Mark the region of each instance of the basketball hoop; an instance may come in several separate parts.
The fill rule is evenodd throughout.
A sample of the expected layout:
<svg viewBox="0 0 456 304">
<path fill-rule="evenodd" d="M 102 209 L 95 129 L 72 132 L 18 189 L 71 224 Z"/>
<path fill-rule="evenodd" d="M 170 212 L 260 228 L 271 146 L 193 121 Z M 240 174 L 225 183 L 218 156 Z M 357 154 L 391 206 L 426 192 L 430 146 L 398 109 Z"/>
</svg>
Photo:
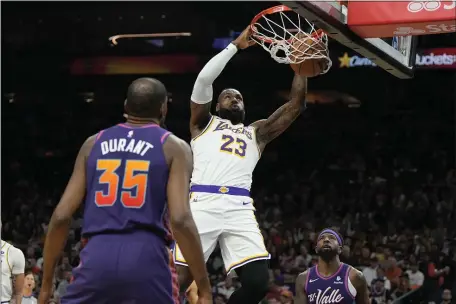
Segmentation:
<svg viewBox="0 0 456 304">
<path fill-rule="evenodd" d="M 320 73 L 324 75 L 331 67 L 332 63 L 329 57 L 328 42 L 328 36 L 320 29 L 317 30 L 313 24 L 285 5 L 278 5 L 265 10 L 256 15 L 251 22 L 250 26 L 252 33 L 252 39 L 270 53 L 272 58 L 279 63 L 288 64 L 299 64 L 307 60 L 327 60 L 326 69 Z"/>
</svg>

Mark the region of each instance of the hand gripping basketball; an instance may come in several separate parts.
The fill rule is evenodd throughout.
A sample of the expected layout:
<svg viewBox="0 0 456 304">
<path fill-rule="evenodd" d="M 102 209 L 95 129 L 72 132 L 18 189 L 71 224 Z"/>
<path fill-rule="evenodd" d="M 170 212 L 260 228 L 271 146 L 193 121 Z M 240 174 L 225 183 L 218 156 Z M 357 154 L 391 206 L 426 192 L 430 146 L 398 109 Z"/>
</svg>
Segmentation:
<svg viewBox="0 0 456 304">
<path fill-rule="evenodd" d="M 323 72 L 328 69 L 329 61 L 325 58 L 312 58 L 312 55 L 326 51 L 326 45 L 320 40 L 318 35 L 322 35 L 322 31 L 317 31 L 315 37 L 311 37 L 307 36 L 303 33 L 299 33 L 294 37 L 292 38 L 291 45 L 292 50 L 290 56 L 291 60 L 297 62 L 301 61 L 298 58 L 304 54 L 309 56 L 302 62 L 298 64 L 290 64 L 291 68 L 295 71 L 296 74 L 309 77 L 314 77 L 319 75 Z"/>
</svg>

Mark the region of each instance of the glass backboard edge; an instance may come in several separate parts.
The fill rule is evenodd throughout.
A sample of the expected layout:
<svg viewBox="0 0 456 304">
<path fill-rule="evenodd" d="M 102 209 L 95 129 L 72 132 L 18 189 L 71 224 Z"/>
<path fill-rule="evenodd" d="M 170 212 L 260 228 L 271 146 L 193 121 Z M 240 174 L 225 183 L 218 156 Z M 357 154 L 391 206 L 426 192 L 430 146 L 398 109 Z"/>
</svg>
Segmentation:
<svg viewBox="0 0 456 304">
<path fill-rule="evenodd" d="M 323 29 L 332 38 L 342 44 L 354 50 L 363 56 L 372 60 L 380 67 L 398 78 L 407 79 L 413 77 L 414 67 L 409 63 L 414 59 L 405 61 L 401 57 L 400 52 L 394 49 L 389 50 L 391 54 L 387 54 L 376 47 L 387 43 L 382 40 L 377 38 L 371 38 L 371 40 L 363 39 L 351 31 L 344 23 L 345 18 L 340 9 L 326 2 L 302 1 L 283 1 L 282 3 L 293 9 L 308 20 L 313 23 L 319 28 Z M 327 14 L 321 14 L 322 10 Z M 332 10 L 330 15 L 328 10 Z"/>
</svg>

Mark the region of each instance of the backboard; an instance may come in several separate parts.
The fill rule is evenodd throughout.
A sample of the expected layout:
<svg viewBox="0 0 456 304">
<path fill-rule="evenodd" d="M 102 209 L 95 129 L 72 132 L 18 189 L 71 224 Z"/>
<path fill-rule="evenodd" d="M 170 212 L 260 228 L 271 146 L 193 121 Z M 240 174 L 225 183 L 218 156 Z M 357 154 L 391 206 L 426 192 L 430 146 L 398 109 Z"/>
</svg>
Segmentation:
<svg viewBox="0 0 456 304">
<path fill-rule="evenodd" d="M 354 50 L 361 55 L 369 59 L 383 69 L 395 76 L 404 79 L 413 77 L 414 67 L 416 55 L 416 36 L 407 36 L 387 38 L 362 38 L 352 31 L 347 25 L 347 19 L 348 11 L 346 6 L 342 5 L 337 1 L 303 1 L 280 1 L 285 5 L 293 9 L 317 27 L 322 29 L 333 39 L 345 46 Z"/>
</svg>

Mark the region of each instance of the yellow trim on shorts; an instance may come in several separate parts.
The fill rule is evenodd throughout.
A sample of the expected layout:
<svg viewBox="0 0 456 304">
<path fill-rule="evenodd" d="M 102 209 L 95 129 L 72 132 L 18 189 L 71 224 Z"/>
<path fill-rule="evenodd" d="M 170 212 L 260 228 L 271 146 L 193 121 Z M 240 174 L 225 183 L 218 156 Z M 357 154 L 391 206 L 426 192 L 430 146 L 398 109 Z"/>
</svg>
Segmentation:
<svg viewBox="0 0 456 304">
<path fill-rule="evenodd" d="M 191 139 L 191 141 L 194 141 L 199 138 L 207 132 L 210 128 L 213 123 L 216 119 L 215 120 L 215 116 L 212 115 L 210 121 L 200 134 Z"/>
<path fill-rule="evenodd" d="M 249 256 L 237 262 L 233 263 L 227 268 L 226 272 L 228 273 L 235 268 L 236 268 L 242 264 L 259 259 L 270 259 L 270 255 L 267 251 L 266 253 L 258 254 Z"/>
<path fill-rule="evenodd" d="M 187 265 L 186 260 L 184 258 L 180 259 L 178 257 L 178 252 L 177 254 L 178 250 L 181 254 L 183 256 L 181 251 L 177 243 L 176 244 L 174 251 L 174 258 L 175 262 L 177 262 L 182 263 Z"/>
</svg>

